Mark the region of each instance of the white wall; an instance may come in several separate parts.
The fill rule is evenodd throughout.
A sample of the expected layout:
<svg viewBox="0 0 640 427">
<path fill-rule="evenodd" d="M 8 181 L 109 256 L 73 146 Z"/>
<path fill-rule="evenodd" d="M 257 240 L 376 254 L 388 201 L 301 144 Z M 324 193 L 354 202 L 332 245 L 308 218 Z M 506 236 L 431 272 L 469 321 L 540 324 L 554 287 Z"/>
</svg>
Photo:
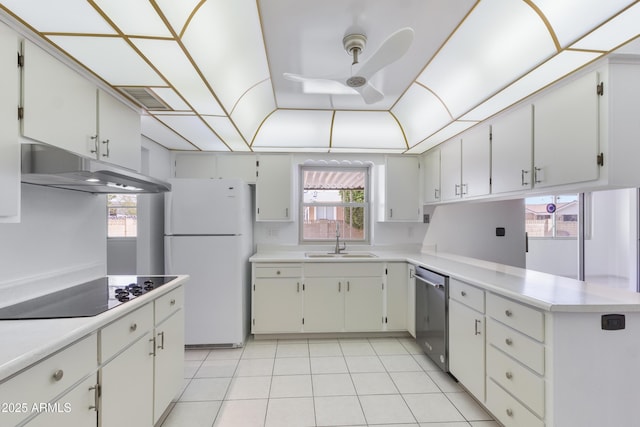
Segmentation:
<svg viewBox="0 0 640 427">
<path fill-rule="evenodd" d="M 380 245 L 412 245 L 419 247 L 424 237 L 427 228 L 427 224 L 417 223 L 383 223 L 372 220 L 372 239 L 371 244 Z M 286 223 L 277 223 L 257 222 L 254 229 L 254 242 L 259 245 L 299 245 L 298 234 L 298 215 L 293 215 L 294 221 Z M 299 203 L 299 168 L 306 160 L 347 161 L 353 162 L 357 161 L 365 163 L 370 162 L 375 165 L 384 164 L 385 159 L 384 155 L 368 154 L 306 154 L 293 154 L 293 170 L 292 174 L 293 184 L 293 210 L 298 213 Z M 373 188 L 370 203 L 371 208 L 370 217 L 374 219 L 377 217 L 375 198 L 376 188 L 372 169 L 370 181 Z"/>
<path fill-rule="evenodd" d="M 518 267 L 525 267 L 525 241 L 524 200 L 517 200 L 462 203 L 436 206 L 431 217 L 431 221 L 422 246 L 429 247 L 435 246 L 437 251 L 450 253 Z M 505 227 L 505 237 L 496 237 L 496 227 Z"/>
<path fill-rule="evenodd" d="M 106 196 L 22 184 L 22 222 L 15 224 L 0 224 L 0 288 L 9 288 L 17 284 L 26 283 L 31 280 L 44 279 L 55 281 L 57 276 L 77 270 L 79 275 L 93 275 L 87 279 L 106 274 Z"/>
</svg>

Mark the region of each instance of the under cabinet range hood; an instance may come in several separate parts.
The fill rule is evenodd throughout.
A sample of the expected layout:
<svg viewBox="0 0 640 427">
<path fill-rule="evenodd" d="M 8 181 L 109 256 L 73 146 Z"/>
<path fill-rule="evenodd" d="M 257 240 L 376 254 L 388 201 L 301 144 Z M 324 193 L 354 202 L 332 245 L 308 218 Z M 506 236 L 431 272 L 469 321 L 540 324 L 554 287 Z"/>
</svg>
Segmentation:
<svg viewBox="0 0 640 427">
<path fill-rule="evenodd" d="M 28 143 L 22 145 L 22 170 L 21 181 L 25 183 L 93 193 L 163 193 L 171 190 L 170 184 L 115 165 L 80 156 L 76 154 L 50 145 Z"/>
</svg>

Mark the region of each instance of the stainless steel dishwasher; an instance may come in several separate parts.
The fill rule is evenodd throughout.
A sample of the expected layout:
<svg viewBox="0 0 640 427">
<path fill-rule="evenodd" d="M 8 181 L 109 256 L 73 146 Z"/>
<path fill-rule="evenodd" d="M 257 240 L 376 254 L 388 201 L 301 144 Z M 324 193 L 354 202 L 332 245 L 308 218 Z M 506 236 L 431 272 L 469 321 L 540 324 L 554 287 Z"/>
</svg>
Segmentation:
<svg viewBox="0 0 640 427">
<path fill-rule="evenodd" d="M 449 294 L 448 277 L 421 267 L 416 267 L 416 296 L 415 301 L 416 341 L 428 357 L 432 360 L 445 372 L 449 372 L 448 361 L 448 298 Z"/>
</svg>

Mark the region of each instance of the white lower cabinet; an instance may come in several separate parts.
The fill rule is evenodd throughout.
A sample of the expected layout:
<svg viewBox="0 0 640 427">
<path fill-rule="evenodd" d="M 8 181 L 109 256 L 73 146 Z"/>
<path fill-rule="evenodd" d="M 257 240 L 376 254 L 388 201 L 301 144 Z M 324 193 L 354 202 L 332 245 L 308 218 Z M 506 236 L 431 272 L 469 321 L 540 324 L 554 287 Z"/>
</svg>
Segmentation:
<svg viewBox="0 0 640 427">
<path fill-rule="evenodd" d="M 251 325 L 252 333 L 283 333 L 300 332 L 302 328 L 302 270 L 301 266 L 294 264 L 254 264 L 253 269 L 252 306 L 252 320 Z"/>
<path fill-rule="evenodd" d="M 0 415 L 0 425 L 5 426 L 23 425 L 28 418 L 33 418 L 33 425 L 43 425 L 88 426 L 95 425 L 96 417 L 95 405 L 95 393 L 88 388 L 96 386 L 97 354 L 97 334 L 92 334 L 41 361 L 8 380 L 0 384 L 0 402 L 3 406 Z M 81 405 L 72 407 L 73 412 L 64 413 L 66 398 L 56 399 L 62 394 L 68 394 L 71 403 L 82 401 Z M 61 412 L 53 412 L 57 401 L 60 405 Z M 87 420 L 93 421 L 88 424 L 82 422 Z M 56 425 L 56 420 L 64 422 Z M 80 385 L 76 385 L 79 381 L 83 381 Z"/>
<path fill-rule="evenodd" d="M 408 281 L 409 271 L 407 267 L 407 263 L 401 262 L 391 262 L 387 264 L 385 271 L 386 275 L 386 301 L 385 326 L 388 331 L 394 330 L 403 331 L 409 330 L 410 325 L 408 321 L 409 315 L 409 310 L 415 310 L 415 302 L 409 305 L 409 298 L 408 293 L 411 291 L 407 285 Z M 415 289 L 412 294 L 415 298 Z"/>
<path fill-rule="evenodd" d="M 408 264 L 407 269 L 407 302 L 406 315 L 407 329 L 410 334 L 413 338 L 416 338 L 416 283 L 415 272 L 416 268 L 414 265 Z"/>
<path fill-rule="evenodd" d="M 305 277 L 303 297 L 304 304 L 303 321 L 303 327 L 305 332 L 333 332 L 342 331 L 344 327 L 344 309 L 345 305 L 344 292 L 346 289 L 346 283 L 343 289 L 343 280 L 336 278 L 312 277 Z"/>
<path fill-rule="evenodd" d="M 382 310 L 383 306 L 383 279 L 380 277 L 351 277 L 346 279 L 346 286 L 344 310 L 344 330 L 361 332 L 366 331 L 378 331 L 382 330 L 383 322 Z"/>
<path fill-rule="evenodd" d="M 449 316 L 449 370 L 481 403 L 485 400 L 485 326 L 484 303 L 484 291 L 478 288 L 451 278 L 450 283 Z"/>
</svg>

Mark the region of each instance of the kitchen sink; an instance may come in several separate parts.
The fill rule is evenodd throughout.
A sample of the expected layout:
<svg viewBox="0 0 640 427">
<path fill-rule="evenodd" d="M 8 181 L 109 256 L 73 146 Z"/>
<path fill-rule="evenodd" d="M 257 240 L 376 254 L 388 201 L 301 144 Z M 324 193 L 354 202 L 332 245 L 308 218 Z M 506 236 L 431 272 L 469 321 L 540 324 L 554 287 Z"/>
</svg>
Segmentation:
<svg viewBox="0 0 640 427">
<path fill-rule="evenodd" d="M 304 257 L 311 258 L 375 258 L 378 256 L 369 252 L 347 252 L 338 254 L 334 253 L 314 252 L 307 252 Z"/>
</svg>

